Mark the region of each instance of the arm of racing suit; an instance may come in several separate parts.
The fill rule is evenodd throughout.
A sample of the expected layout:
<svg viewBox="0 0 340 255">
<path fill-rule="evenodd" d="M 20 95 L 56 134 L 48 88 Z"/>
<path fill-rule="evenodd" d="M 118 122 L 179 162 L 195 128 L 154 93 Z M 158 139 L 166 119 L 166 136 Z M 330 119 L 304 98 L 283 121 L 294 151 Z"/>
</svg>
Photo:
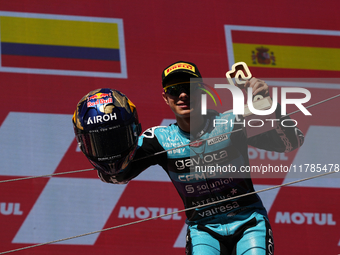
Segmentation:
<svg viewBox="0 0 340 255">
<path fill-rule="evenodd" d="M 247 140 L 247 144 L 257 148 L 263 149 L 268 151 L 285 152 L 289 152 L 303 145 L 304 139 L 304 135 L 298 127 L 294 127 L 295 123 L 294 121 L 290 120 L 289 116 L 282 119 L 287 119 L 285 122 L 285 126 L 291 126 L 289 127 L 285 127 L 281 125 L 281 121 L 277 122 L 278 123 L 276 128 L 272 130 L 266 132 L 249 138 L 245 138 L 244 132 L 237 132 L 241 135 Z M 276 118 L 279 119 L 281 118 L 281 107 L 278 103 L 276 111 Z M 235 125 L 234 129 L 240 128 Z"/>
<path fill-rule="evenodd" d="M 139 138 L 137 148 L 132 160 L 123 168 L 121 168 L 118 174 L 113 175 L 109 175 L 101 171 L 98 171 L 98 177 L 104 182 L 109 183 L 120 184 L 124 184 L 136 177 L 143 171 L 152 165 L 158 164 L 162 166 L 166 160 L 166 153 L 162 153 L 155 155 L 154 154 L 165 150 L 160 144 L 154 132 L 154 128 L 150 128 L 143 133 Z"/>
</svg>

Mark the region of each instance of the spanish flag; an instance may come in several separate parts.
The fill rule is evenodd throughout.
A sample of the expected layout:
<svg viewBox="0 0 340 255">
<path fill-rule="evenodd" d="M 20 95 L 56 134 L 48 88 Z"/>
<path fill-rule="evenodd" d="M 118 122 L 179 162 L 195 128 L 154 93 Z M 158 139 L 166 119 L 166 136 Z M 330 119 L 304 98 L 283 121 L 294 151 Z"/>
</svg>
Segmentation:
<svg viewBox="0 0 340 255">
<path fill-rule="evenodd" d="M 278 28 L 276 32 L 268 31 L 241 31 L 231 30 L 232 40 L 232 46 L 235 62 L 245 61 L 251 68 L 264 68 L 268 71 L 273 70 L 276 74 L 279 71 L 295 70 L 295 74 L 299 72 L 304 74 L 308 73 L 323 74 L 323 76 L 332 73 L 332 77 L 336 73 L 339 77 L 340 65 L 340 36 L 323 33 L 318 34 L 314 31 L 310 35 L 308 32 L 302 33 L 298 33 L 292 29 L 292 33 L 286 32 L 281 32 Z"/>
<path fill-rule="evenodd" d="M 46 18 L 40 18 L 38 14 L 37 17 L 0 16 L 1 67 L 44 69 L 98 72 L 110 72 L 117 73 L 121 72 L 121 66 L 119 38 L 119 32 L 117 23 L 107 22 L 88 21 Z"/>
</svg>

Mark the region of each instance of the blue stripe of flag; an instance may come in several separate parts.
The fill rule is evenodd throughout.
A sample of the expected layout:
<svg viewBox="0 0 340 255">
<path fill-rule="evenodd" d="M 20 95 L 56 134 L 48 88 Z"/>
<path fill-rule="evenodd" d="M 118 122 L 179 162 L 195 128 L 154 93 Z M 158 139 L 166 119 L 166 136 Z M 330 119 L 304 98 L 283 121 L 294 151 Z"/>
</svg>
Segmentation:
<svg viewBox="0 0 340 255">
<path fill-rule="evenodd" d="M 12 55 L 30 56 L 45 57 L 68 58 L 82 59 L 103 60 L 118 61 L 120 60 L 119 49 L 96 48 L 84 47 L 61 46 L 49 45 L 26 44 L 16 43 L 11 43 L 1 42 L 1 54 Z"/>
</svg>

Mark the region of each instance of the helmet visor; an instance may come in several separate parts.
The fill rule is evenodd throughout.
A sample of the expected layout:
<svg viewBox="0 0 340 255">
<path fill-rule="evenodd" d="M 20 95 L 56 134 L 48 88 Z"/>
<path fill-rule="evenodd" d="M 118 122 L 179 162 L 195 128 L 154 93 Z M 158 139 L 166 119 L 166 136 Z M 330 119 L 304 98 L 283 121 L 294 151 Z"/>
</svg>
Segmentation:
<svg viewBox="0 0 340 255">
<path fill-rule="evenodd" d="M 78 141 L 81 145 L 81 148 L 85 155 L 89 157 L 93 160 L 101 161 L 112 160 L 117 160 L 121 158 L 124 153 L 136 144 L 139 133 L 139 126 L 132 124 L 118 128 L 108 128 L 97 130 L 87 131 L 80 133 L 78 133 L 77 137 Z"/>
</svg>

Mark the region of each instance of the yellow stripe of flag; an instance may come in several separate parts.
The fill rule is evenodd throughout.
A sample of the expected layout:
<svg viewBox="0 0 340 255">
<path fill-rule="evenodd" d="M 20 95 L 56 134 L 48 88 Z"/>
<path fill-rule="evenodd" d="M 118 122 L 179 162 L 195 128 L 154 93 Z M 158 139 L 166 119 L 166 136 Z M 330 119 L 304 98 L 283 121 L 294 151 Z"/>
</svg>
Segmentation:
<svg viewBox="0 0 340 255">
<path fill-rule="evenodd" d="M 340 48 L 303 47 L 299 46 L 289 46 L 267 45 L 247 44 L 237 43 L 233 43 L 234 54 L 235 62 L 245 61 L 249 66 L 259 67 L 300 69 L 323 70 L 340 71 Z M 272 51 L 275 58 L 275 65 L 269 64 L 266 65 L 258 63 L 254 64 L 251 57 L 252 51 L 257 52 L 256 48 L 260 48 L 261 47 L 267 48 L 270 55 Z"/>
<path fill-rule="evenodd" d="M 116 23 L 93 22 L 89 21 L 58 20 L 52 19 L 31 18 L 13 17 L 0 17 L 0 30 L 1 42 L 34 44 L 51 45 L 87 47 L 104 48 L 110 48 L 119 49 L 119 40 L 118 27 Z"/>
</svg>

